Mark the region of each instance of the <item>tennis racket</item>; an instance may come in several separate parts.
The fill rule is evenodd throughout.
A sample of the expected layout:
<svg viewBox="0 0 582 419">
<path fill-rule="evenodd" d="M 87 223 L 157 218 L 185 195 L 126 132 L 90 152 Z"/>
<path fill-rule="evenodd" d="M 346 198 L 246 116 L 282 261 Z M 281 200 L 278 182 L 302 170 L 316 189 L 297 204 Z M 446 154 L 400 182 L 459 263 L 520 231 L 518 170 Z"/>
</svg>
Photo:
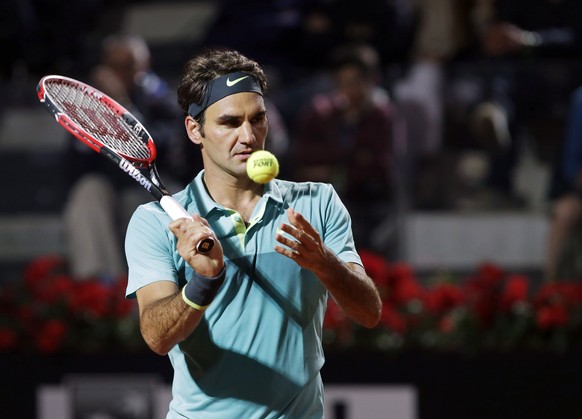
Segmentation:
<svg viewBox="0 0 582 419">
<path fill-rule="evenodd" d="M 150 135 L 140 122 L 127 110 L 114 100 L 98 90 L 82 82 L 66 77 L 55 75 L 42 77 L 37 87 L 37 92 L 40 102 L 45 104 L 58 123 L 74 136 L 95 151 L 109 159 L 150 193 L 158 200 L 165 211 L 172 219 L 191 218 L 190 214 L 168 193 L 159 176 L 156 165 L 156 147 Z M 197 245 L 197 251 L 201 253 L 209 253 L 215 244 L 211 236 L 200 241 Z"/>
</svg>

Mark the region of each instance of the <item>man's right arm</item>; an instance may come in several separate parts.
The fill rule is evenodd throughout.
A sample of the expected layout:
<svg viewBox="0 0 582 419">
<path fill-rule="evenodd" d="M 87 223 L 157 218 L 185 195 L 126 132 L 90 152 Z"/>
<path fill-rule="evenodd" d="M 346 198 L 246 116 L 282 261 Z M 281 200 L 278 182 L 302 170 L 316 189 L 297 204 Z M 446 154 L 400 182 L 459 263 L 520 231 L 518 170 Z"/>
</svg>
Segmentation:
<svg viewBox="0 0 582 419">
<path fill-rule="evenodd" d="M 195 329 L 204 312 L 194 309 L 185 302 L 176 284 L 170 281 L 156 281 L 137 290 L 136 295 L 139 307 L 140 327 L 143 338 L 151 349 L 158 354 L 165 355 L 177 344 L 184 340 Z"/>
<path fill-rule="evenodd" d="M 164 241 L 165 235 L 151 226 L 158 222 L 154 211 L 137 210 L 129 223 L 126 240 L 126 252 L 130 273 L 130 285 L 127 292 L 128 296 L 134 293 L 138 302 L 141 334 L 152 351 L 164 356 L 176 345 L 188 337 L 200 322 L 204 309 L 215 296 L 224 278 L 213 278 L 224 271 L 224 258 L 222 246 L 206 221 L 194 213 L 191 219 L 181 219 L 171 222 L 169 227 L 178 240 L 176 244 Z M 176 246 L 176 250 L 193 269 L 196 275 L 185 285 L 189 287 L 183 295 L 173 271 L 173 257 L 167 246 Z M 216 243 L 210 254 L 201 254 L 196 251 L 196 245 L 210 234 Z M 162 279 L 152 281 L 156 276 Z"/>
</svg>

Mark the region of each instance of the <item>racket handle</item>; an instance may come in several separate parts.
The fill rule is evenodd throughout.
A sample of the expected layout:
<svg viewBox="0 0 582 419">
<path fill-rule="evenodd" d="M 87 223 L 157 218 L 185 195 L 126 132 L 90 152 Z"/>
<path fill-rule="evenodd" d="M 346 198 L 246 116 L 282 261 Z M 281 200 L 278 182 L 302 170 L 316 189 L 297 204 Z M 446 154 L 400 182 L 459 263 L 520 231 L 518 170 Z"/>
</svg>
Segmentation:
<svg viewBox="0 0 582 419">
<path fill-rule="evenodd" d="M 187 218 L 192 219 L 192 217 L 171 195 L 165 195 L 160 199 L 160 203 L 165 212 L 174 220 L 182 218 Z M 196 250 L 200 253 L 204 254 L 209 253 L 212 249 L 215 243 L 213 237 L 209 237 L 200 241 L 196 246 Z"/>
<path fill-rule="evenodd" d="M 192 217 L 183 207 L 176 199 L 169 195 L 164 195 L 160 200 L 160 204 L 164 210 L 174 221 L 181 218 L 187 218 L 191 219 Z"/>
</svg>

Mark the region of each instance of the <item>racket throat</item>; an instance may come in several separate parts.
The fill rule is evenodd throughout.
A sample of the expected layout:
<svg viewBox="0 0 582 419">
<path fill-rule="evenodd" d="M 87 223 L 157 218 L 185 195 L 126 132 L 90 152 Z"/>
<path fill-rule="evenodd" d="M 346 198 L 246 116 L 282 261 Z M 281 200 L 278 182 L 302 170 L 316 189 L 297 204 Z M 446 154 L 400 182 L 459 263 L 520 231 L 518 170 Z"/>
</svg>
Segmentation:
<svg viewBox="0 0 582 419">
<path fill-rule="evenodd" d="M 154 163 L 154 165 L 149 168 L 149 176 L 151 180 L 152 183 L 158 188 L 166 195 L 170 195 L 166 187 L 165 186 L 162 182 L 157 170 L 157 168 Z"/>
</svg>

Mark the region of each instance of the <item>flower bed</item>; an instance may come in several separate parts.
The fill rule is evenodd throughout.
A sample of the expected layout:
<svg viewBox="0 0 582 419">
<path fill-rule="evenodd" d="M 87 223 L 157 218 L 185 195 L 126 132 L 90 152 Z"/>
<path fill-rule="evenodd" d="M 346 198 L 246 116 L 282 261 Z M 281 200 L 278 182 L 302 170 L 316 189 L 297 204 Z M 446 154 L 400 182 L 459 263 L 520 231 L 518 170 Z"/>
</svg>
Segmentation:
<svg viewBox="0 0 582 419">
<path fill-rule="evenodd" d="M 582 283 L 574 281 L 547 282 L 535 287 L 527 276 L 508 272 L 489 262 L 478 266 L 475 273 L 462 278 L 444 275 L 439 275 L 421 283 L 409 265 L 402 263 L 389 263 L 378 255 L 364 251 L 361 255 L 368 274 L 374 279 L 379 288 L 383 302 L 381 324 L 373 330 L 365 329 L 354 324 L 342 313 L 331 299 L 325 319 L 324 335 L 326 345 L 336 348 L 362 348 L 384 351 L 394 351 L 412 348 L 470 352 L 493 350 L 529 349 L 562 351 L 582 346 Z"/>
<path fill-rule="evenodd" d="M 330 298 L 324 324 L 324 343 L 329 350 L 366 350 L 386 352 L 420 349 L 469 352 L 522 349 L 561 351 L 582 347 L 582 282 L 566 281 L 547 283 L 535 286 L 527 276 L 508 272 L 493 264 L 483 264 L 477 267 L 474 274 L 459 278 L 443 274 L 421 281 L 407 263 L 390 263 L 375 253 L 363 251 L 361 255 L 367 271 L 377 284 L 384 302 L 380 325 L 373 329 L 362 328 L 351 322 Z M 135 300 L 125 300 L 126 277 L 111 283 L 96 281 L 77 281 L 67 273 L 66 263 L 61 256 L 45 256 L 34 261 L 25 269 L 22 281 L 4 284 L 0 289 L 0 352 L 51 353 L 147 350 L 139 331 Z"/>
<path fill-rule="evenodd" d="M 134 301 L 125 299 L 126 278 L 120 278 L 110 284 L 97 280 L 77 281 L 68 274 L 66 264 L 61 256 L 45 256 L 34 261 L 25 269 L 22 281 L 5 284 L 0 289 L 0 351 L 29 353 L 88 352 L 106 350 L 135 350 L 143 347 L 136 315 Z"/>
</svg>

